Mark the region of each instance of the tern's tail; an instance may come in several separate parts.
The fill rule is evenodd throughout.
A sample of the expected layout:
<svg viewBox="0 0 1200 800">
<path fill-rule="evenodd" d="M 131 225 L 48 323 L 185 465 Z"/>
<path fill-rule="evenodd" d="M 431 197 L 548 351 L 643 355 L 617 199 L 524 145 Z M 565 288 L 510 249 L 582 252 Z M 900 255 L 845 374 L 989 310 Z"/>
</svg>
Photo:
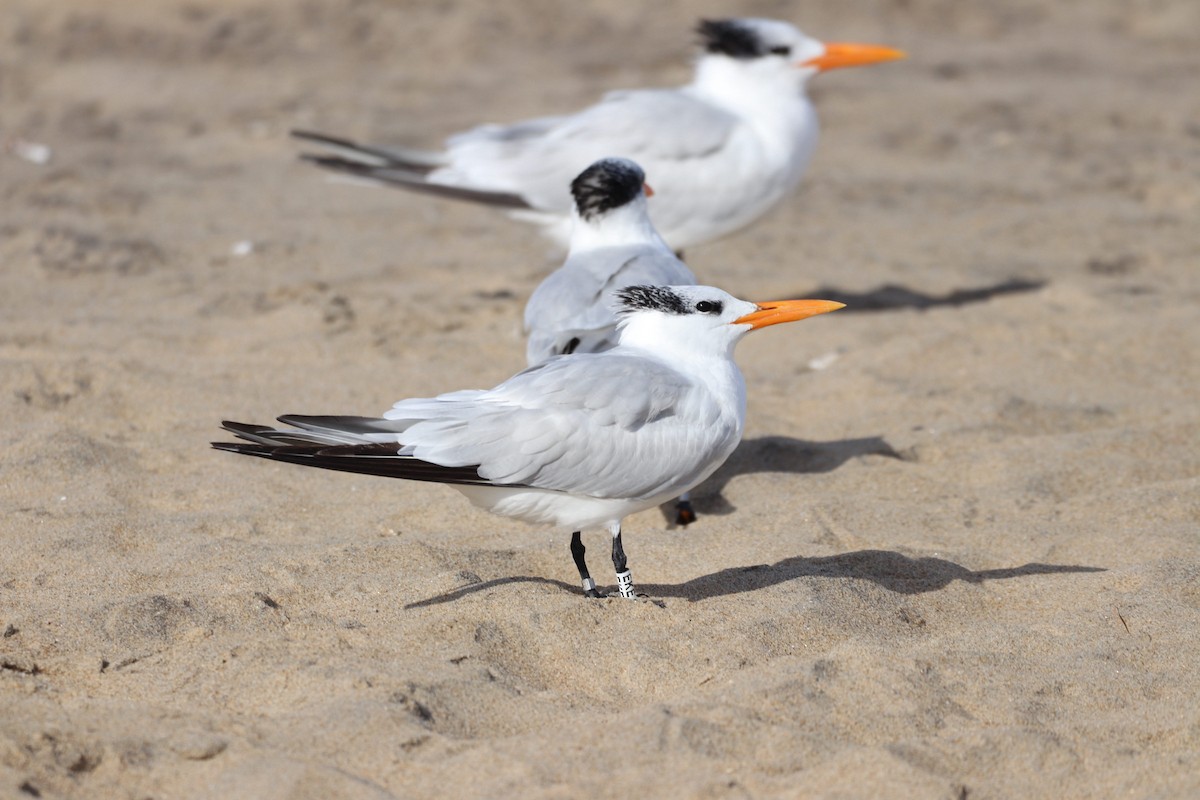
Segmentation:
<svg viewBox="0 0 1200 800">
<path fill-rule="evenodd" d="M 375 182 L 448 198 L 514 209 L 531 209 L 530 204 L 521 196 L 511 193 L 451 185 L 428 179 L 431 173 L 447 164 L 443 153 L 407 148 L 384 148 L 361 145 L 353 141 L 308 131 L 293 130 L 290 135 L 298 139 L 320 145 L 326 152 L 322 154 L 306 153 L 300 157 L 330 171 Z"/>
<path fill-rule="evenodd" d="M 289 134 L 297 139 L 319 145 L 326 153 L 359 165 L 405 170 L 414 174 L 424 175 L 433 170 L 446 165 L 445 155 L 440 152 L 402 147 L 376 147 L 359 144 L 351 140 L 310 131 L 292 130 Z M 311 160 L 320 156 L 305 156 Z"/>
<path fill-rule="evenodd" d="M 283 422 L 297 427 L 285 429 L 227 421 L 222 423 L 223 428 L 246 442 L 213 442 L 212 446 L 217 449 L 313 467 L 396 478 L 454 484 L 487 485 L 488 481 L 480 477 L 477 466 L 448 467 L 425 461 L 403 453 L 394 424 L 387 420 L 362 417 L 311 417 L 290 415 L 278 418 Z"/>
</svg>

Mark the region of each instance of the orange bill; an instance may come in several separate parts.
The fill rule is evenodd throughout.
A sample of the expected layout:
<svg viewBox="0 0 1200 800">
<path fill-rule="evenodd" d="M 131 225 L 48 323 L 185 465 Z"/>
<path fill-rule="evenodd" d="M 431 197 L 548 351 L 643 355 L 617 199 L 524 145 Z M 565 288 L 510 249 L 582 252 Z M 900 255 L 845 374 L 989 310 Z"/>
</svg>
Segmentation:
<svg viewBox="0 0 1200 800">
<path fill-rule="evenodd" d="M 748 324 L 754 329 L 787 322 L 795 321 L 841 309 L 846 305 L 837 301 L 815 300 L 786 300 L 757 303 L 758 309 L 733 321 L 733 324 Z"/>
<path fill-rule="evenodd" d="M 644 193 L 647 198 L 653 197 L 655 193 L 651 186 L 647 183 L 643 183 L 643 189 Z"/>
<path fill-rule="evenodd" d="M 906 53 L 896 49 L 878 45 L 853 43 L 825 43 L 825 54 L 801 63 L 800 66 L 815 67 L 822 71 L 838 68 L 866 65 L 886 61 L 901 59 L 906 57 Z"/>
</svg>

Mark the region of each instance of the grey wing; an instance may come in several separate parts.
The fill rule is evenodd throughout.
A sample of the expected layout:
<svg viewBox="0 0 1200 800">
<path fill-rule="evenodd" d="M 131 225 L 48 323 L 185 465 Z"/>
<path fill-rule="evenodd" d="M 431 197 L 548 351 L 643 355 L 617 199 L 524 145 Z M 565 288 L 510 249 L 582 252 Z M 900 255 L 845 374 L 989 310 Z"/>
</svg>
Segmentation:
<svg viewBox="0 0 1200 800">
<path fill-rule="evenodd" d="M 565 146 L 573 142 L 586 140 L 607 149 L 609 155 L 618 155 L 649 163 L 664 161 L 681 161 L 708 156 L 725 146 L 738 123 L 738 118 L 682 89 L 614 91 L 601 102 L 554 129 L 550 137 Z M 653 186 L 653 175 L 647 170 L 648 178 Z"/>
<path fill-rule="evenodd" d="M 430 183 L 492 193 L 506 193 L 522 197 L 529 207 L 551 212 L 570 212 L 571 204 L 568 188 L 570 181 L 583 167 L 568 175 L 556 161 L 548 161 L 537 157 L 539 145 L 566 117 L 543 117 L 507 125 L 485 124 L 448 138 L 446 144 L 447 164 L 430 172 L 428 178 Z"/>
<path fill-rule="evenodd" d="M 723 413 L 711 396 L 697 388 L 686 376 L 662 362 L 610 352 L 556 358 L 527 370 L 473 400 L 452 415 L 432 417 L 409 426 L 403 434 L 404 451 L 419 459 L 449 467 L 474 466 L 481 477 L 498 484 L 518 484 L 553 490 L 578 492 L 600 497 L 649 498 L 702 479 L 731 451 L 741 433 L 736 420 Z M 405 419 L 414 413 L 404 400 L 384 417 Z"/>
<path fill-rule="evenodd" d="M 606 282 L 603 276 L 578 268 L 571 258 L 564 266 L 547 276 L 531 295 L 525 310 L 525 325 L 527 336 L 527 362 L 532 365 L 539 363 L 554 355 L 577 352 L 596 352 L 611 347 L 614 342 L 609 340 L 616 322 L 612 312 L 601 302 Z"/>
<path fill-rule="evenodd" d="M 291 130 L 290 135 L 294 138 L 321 147 L 326 156 L 304 156 L 319 163 L 324 158 L 347 161 L 365 167 L 383 167 L 423 174 L 447 163 L 446 153 L 406 147 L 364 145 L 346 138 L 305 130 Z"/>
<path fill-rule="evenodd" d="M 568 118 L 560 116 L 547 116 L 509 124 L 485 124 L 451 136 L 445 142 L 447 150 L 475 144 L 486 144 L 502 147 L 506 146 L 515 150 L 544 135 Z"/>
<path fill-rule="evenodd" d="M 525 311 L 525 324 L 528 337 L 527 362 L 533 364 L 565 352 L 597 352 L 611 348 L 615 343 L 616 318 L 612 309 L 613 291 L 631 285 L 684 285 L 697 283 L 689 267 L 663 247 L 643 245 L 634 247 L 599 248 L 575 255 L 542 282 L 531 296 Z"/>
<path fill-rule="evenodd" d="M 642 164 L 653 187 L 656 172 L 681 167 L 724 148 L 739 122 L 736 117 L 691 95 L 687 90 L 638 90 L 609 93 L 601 102 L 574 115 L 530 121 L 513 126 L 484 126 L 447 142 L 451 166 L 432 172 L 431 181 L 519 193 L 536 208 L 569 212 L 571 204 L 568 188 L 570 180 L 597 159 L 618 156 L 630 158 Z"/>
<path fill-rule="evenodd" d="M 667 249 L 646 247 L 626 261 L 621 266 L 606 282 L 605 290 L 613 290 L 633 285 L 672 286 L 697 284 L 696 277 L 687 265 Z"/>
</svg>

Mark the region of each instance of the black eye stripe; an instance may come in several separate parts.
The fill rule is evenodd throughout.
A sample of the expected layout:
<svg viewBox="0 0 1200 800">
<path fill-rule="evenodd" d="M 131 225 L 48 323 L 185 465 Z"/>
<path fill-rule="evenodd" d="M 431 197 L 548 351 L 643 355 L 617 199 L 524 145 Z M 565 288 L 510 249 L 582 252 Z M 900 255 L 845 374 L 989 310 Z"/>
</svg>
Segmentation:
<svg viewBox="0 0 1200 800">
<path fill-rule="evenodd" d="M 721 20 L 702 20 L 697 29 L 702 38 L 705 49 L 710 53 L 717 53 L 740 59 L 750 59 L 760 57 L 765 52 L 764 44 L 754 29 L 737 19 L 723 19 Z"/>
<path fill-rule="evenodd" d="M 659 286 L 640 286 L 634 285 L 617 290 L 616 295 L 620 303 L 619 313 L 624 314 L 644 309 L 662 312 L 673 315 L 683 315 L 698 313 L 721 315 L 724 303 L 720 300 L 705 300 L 693 301 L 669 287 Z"/>
<path fill-rule="evenodd" d="M 639 286 L 635 285 L 622 288 L 615 293 L 625 312 L 643 309 L 660 311 L 665 313 L 681 315 L 688 313 L 685 299 L 667 287 L 649 286 Z"/>
<path fill-rule="evenodd" d="M 780 44 L 772 46 L 764 38 L 765 32 L 751 20 L 729 19 L 702 20 L 697 29 L 701 37 L 703 46 L 708 53 L 721 54 L 737 59 L 746 60 L 759 58 L 769 55 L 789 57 L 792 53 L 792 46 Z M 778 41 L 782 38 L 789 38 L 777 34 L 770 36 Z"/>
</svg>

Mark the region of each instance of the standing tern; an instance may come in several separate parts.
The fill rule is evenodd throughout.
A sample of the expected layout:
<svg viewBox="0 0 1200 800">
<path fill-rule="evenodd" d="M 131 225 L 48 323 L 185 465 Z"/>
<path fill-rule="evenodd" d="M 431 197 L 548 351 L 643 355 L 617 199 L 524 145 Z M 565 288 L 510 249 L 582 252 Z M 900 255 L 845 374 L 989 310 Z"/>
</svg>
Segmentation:
<svg viewBox="0 0 1200 800">
<path fill-rule="evenodd" d="M 745 413 L 745 383 L 733 359 L 734 346 L 748 331 L 836 310 L 844 304 L 816 299 L 752 303 L 707 286 L 631 286 L 618 291 L 620 321 L 618 342 L 611 350 L 553 358 L 523 371 L 490 390 L 469 390 L 398 402 L 380 418 L 344 416 L 282 416 L 283 429 L 225 421 L 224 428 L 246 443 L 213 442 L 217 449 L 329 469 L 449 484 L 477 506 L 498 514 L 572 531 L 571 552 L 587 597 L 603 597 L 587 570 L 580 531 L 599 526 L 610 531 L 618 591 L 623 598 L 636 596 L 621 537 L 621 522 L 627 515 L 653 507 L 698 485 L 724 462 L 742 438 Z"/>
<path fill-rule="evenodd" d="M 704 20 L 697 26 L 703 48 L 690 85 L 669 89 L 612 91 L 598 103 L 572 115 L 537 118 L 508 125 L 484 125 L 449 137 L 441 151 L 363 146 L 349 140 L 306 131 L 292 131 L 295 137 L 323 146 L 330 154 L 304 156 L 322 167 L 403 188 L 508 208 L 516 216 L 542 225 L 545 233 L 564 247 L 569 242 L 572 199 L 565 189 L 573 177 L 598 158 L 620 156 L 637 160 L 651 176 L 656 193 L 649 210 L 659 232 L 675 252 L 724 236 L 753 222 L 773 207 L 798 184 L 817 144 L 818 122 L 804 87 L 812 76 L 830 69 L 875 63 L 905 57 L 901 51 L 876 45 L 822 42 L 807 36 L 787 22 L 756 18 Z"/>
<path fill-rule="evenodd" d="M 567 257 L 563 265 L 540 283 L 525 307 L 528 366 L 533 366 L 557 354 L 598 352 L 612 348 L 617 340 L 616 291 L 628 285 L 688 285 L 697 283 L 693 272 L 674 254 L 655 229 L 647 213 L 646 199 L 652 192 L 639 165 L 627 159 L 607 158 L 593 163 L 570 183 L 574 203 L 572 233 Z M 686 493 L 676 501 L 676 524 L 686 526 L 697 519 Z"/>
<path fill-rule="evenodd" d="M 646 207 L 647 196 L 653 193 L 640 166 L 629 159 L 607 158 L 594 162 L 569 184 L 573 200 L 573 226 L 565 264 L 543 280 L 528 300 L 524 315 L 527 340 L 527 363 L 531 367 L 555 355 L 594 352 L 610 349 L 616 344 L 618 320 L 613 306 L 617 290 L 630 285 L 695 285 L 695 275 L 671 250 L 651 223 Z"/>
</svg>

